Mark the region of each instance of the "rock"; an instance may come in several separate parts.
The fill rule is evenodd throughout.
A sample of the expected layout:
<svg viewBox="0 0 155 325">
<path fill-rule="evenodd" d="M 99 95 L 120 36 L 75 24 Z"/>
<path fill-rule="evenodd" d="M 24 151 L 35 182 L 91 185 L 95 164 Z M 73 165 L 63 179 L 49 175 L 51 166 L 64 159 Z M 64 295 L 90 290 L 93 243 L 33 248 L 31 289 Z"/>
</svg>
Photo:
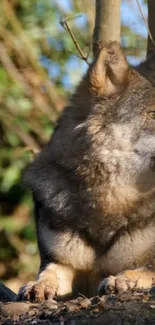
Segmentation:
<svg viewBox="0 0 155 325">
<path fill-rule="evenodd" d="M 56 300 L 55 302 L 55 300 L 51 298 L 52 299 L 45 300 L 41 305 L 42 308 L 48 308 L 50 310 L 54 310 L 58 309 L 58 304 Z"/>
<path fill-rule="evenodd" d="M 106 298 L 107 297 L 104 296 L 100 297 L 100 300 L 98 304 L 99 310 L 101 310 L 105 309 L 106 299 Z"/>
<path fill-rule="evenodd" d="M 2 283 L 0 281 L 0 301 L 3 302 L 8 302 L 15 301 L 17 296 L 16 294 Z"/>
<path fill-rule="evenodd" d="M 93 297 L 89 300 L 91 300 L 91 304 L 94 305 L 96 305 L 100 302 L 101 298 L 97 296 Z M 102 297 L 104 297 L 103 295 Z"/>
<path fill-rule="evenodd" d="M 27 313 L 29 310 L 29 305 L 27 303 L 21 302 L 13 302 L 11 303 L 3 304 L 0 309 L 1 313 L 4 317 L 13 316 L 19 316 L 19 315 Z"/>
<path fill-rule="evenodd" d="M 150 294 L 154 296 L 155 294 L 155 286 L 152 286 L 152 287 L 149 292 Z"/>
<path fill-rule="evenodd" d="M 155 309 L 155 305 L 150 305 L 151 310 L 152 309 Z"/>
<path fill-rule="evenodd" d="M 86 298 L 84 300 L 83 298 L 80 302 L 81 309 L 82 308 L 88 308 L 91 304 L 91 303 L 90 299 Z"/>
<path fill-rule="evenodd" d="M 68 301 L 64 304 L 67 306 L 68 311 L 72 313 L 72 312 L 76 312 L 80 310 L 80 307 L 78 303 L 76 303 L 72 300 L 73 301 Z"/>
</svg>

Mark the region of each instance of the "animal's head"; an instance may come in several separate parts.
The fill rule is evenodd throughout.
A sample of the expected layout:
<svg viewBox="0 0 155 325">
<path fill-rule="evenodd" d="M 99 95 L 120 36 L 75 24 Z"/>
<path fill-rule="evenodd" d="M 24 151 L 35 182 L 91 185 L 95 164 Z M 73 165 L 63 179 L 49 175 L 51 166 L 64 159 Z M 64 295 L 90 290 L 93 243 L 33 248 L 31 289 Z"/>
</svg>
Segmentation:
<svg viewBox="0 0 155 325">
<path fill-rule="evenodd" d="M 102 162 L 108 165 L 110 170 L 116 170 L 120 165 L 119 171 L 126 180 L 129 178 L 129 183 L 133 178 L 133 183 L 136 183 L 141 191 L 146 191 L 155 186 L 154 158 L 155 156 L 155 88 L 135 70 L 130 68 L 122 50 L 117 42 L 112 42 L 107 45 L 100 48 L 84 79 L 80 85 L 78 91 L 85 105 L 89 101 L 89 109 L 87 111 L 87 116 L 84 123 L 87 127 L 87 132 L 91 139 L 94 158 L 98 157 Z"/>
</svg>

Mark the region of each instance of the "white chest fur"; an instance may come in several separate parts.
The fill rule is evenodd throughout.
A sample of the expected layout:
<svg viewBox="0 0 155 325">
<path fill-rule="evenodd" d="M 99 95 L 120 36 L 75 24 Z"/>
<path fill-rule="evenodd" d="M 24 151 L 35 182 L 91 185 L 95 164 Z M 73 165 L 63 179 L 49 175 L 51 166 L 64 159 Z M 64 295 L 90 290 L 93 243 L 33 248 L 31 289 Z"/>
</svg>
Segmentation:
<svg viewBox="0 0 155 325">
<path fill-rule="evenodd" d="M 41 234 L 47 249 L 49 253 L 50 251 L 54 253 L 60 263 L 68 265 L 71 265 L 74 269 L 79 270 L 92 270 L 95 260 L 95 253 L 94 249 L 84 242 L 84 240 L 79 237 L 79 235 L 69 232 L 59 232 L 52 230 L 51 230 L 46 227 L 42 227 Z"/>
<path fill-rule="evenodd" d="M 115 275 L 127 269 L 132 269 L 143 266 L 149 264 L 154 264 L 155 258 L 155 226 L 150 226 L 140 230 L 136 230 L 130 234 L 126 231 L 122 237 L 121 235 L 116 242 L 105 255 L 104 255 L 98 260 L 97 267 L 98 271 L 103 273 L 106 276 L 111 275 Z"/>
<path fill-rule="evenodd" d="M 149 264 L 153 263 L 153 256 L 155 257 L 155 241 L 155 227 L 149 227 L 145 228 L 141 230 L 137 230 L 131 233 L 125 232 L 108 251 L 103 256 L 99 256 L 92 247 L 85 243 L 85 241 L 79 237 L 79 235 L 68 232 L 58 232 L 49 229 L 43 226 L 41 234 L 48 252 L 54 253 L 58 261 L 62 264 L 69 265 L 76 270 L 91 271 L 99 273 L 105 275 L 105 276 L 118 273 L 126 269 L 132 269 L 141 266 L 145 264 Z"/>
</svg>

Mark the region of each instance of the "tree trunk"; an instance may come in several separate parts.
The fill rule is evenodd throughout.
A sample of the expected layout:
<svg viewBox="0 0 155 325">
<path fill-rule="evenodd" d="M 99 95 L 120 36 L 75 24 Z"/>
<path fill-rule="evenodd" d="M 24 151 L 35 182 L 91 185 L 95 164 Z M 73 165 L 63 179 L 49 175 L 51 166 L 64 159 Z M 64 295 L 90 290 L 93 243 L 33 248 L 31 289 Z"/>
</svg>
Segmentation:
<svg viewBox="0 0 155 325">
<path fill-rule="evenodd" d="M 95 48 L 96 44 L 102 41 L 106 42 L 111 40 L 115 40 L 119 42 L 120 42 L 120 1 L 122 0 L 96 0 L 96 10 L 95 25 L 93 37 L 93 51 Z"/>
<path fill-rule="evenodd" d="M 149 29 L 151 34 L 151 38 L 149 34 L 148 36 L 147 53 L 147 59 L 151 54 L 155 53 L 155 0 L 148 0 L 148 21 Z M 153 42 L 152 40 L 153 38 Z"/>
<path fill-rule="evenodd" d="M 148 36 L 147 53 L 147 60 L 139 65 L 137 68 L 138 71 L 145 77 L 150 81 L 152 82 L 155 87 L 155 45 L 155 4 L 155 0 L 148 0 L 148 21 L 149 31 L 151 34 L 151 38 L 148 32 Z"/>
</svg>

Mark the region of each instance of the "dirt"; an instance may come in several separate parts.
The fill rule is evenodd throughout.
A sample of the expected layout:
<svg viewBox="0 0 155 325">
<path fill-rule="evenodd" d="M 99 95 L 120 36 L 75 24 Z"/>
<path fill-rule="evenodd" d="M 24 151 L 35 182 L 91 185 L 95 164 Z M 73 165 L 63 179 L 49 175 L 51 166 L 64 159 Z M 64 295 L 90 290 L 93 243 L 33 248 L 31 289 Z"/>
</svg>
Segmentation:
<svg viewBox="0 0 155 325">
<path fill-rule="evenodd" d="M 74 300 L 63 302 L 57 302 L 53 300 L 48 300 L 40 304 L 36 304 L 28 302 L 22 303 L 13 302 L 7 303 L 0 303 L 0 325 L 14 325 L 18 324 L 22 325 L 26 324 L 61 325 L 85 325 L 89 324 L 104 325 L 151 325 L 155 324 L 155 292 L 154 288 L 151 292 L 147 291 L 131 292 L 114 295 L 108 295 L 100 297 L 95 297 L 88 299 L 85 297 L 80 297 Z"/>
</svg>

